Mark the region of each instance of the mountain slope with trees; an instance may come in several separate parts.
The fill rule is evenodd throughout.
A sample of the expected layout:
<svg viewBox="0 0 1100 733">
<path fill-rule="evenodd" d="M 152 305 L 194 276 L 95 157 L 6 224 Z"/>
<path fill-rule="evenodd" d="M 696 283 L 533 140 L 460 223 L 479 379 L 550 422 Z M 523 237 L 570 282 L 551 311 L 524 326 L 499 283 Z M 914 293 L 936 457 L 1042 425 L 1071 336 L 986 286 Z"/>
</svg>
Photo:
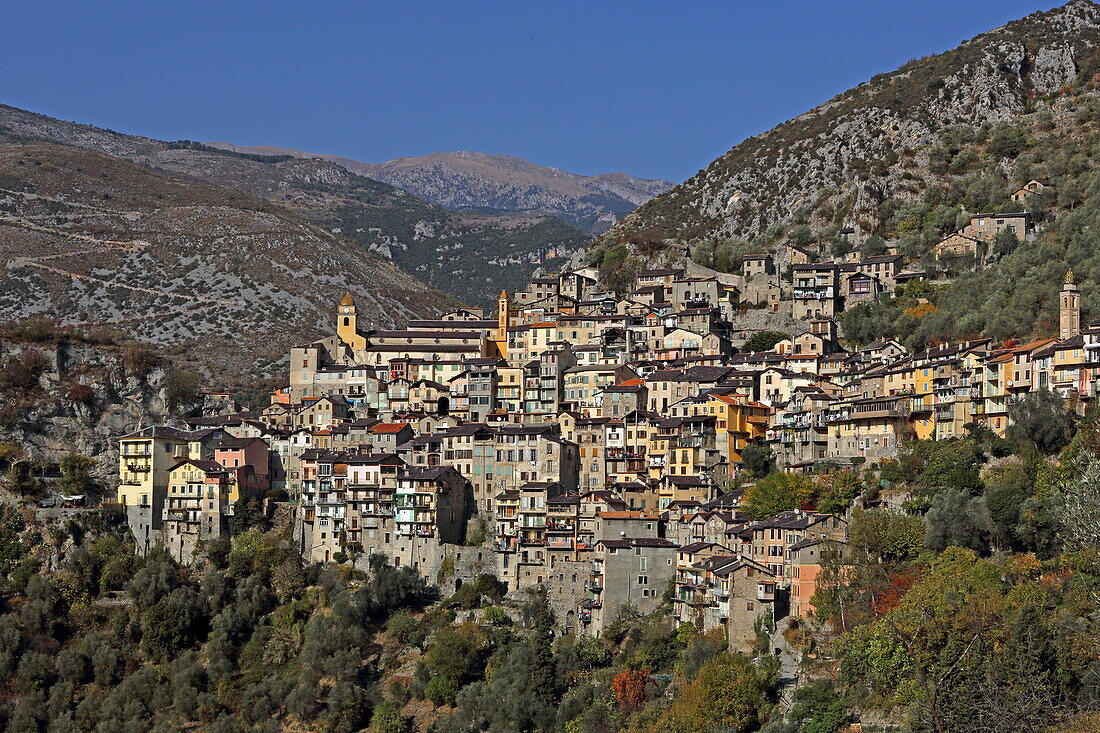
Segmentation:
<svg viewBox="0 0 1100 733">
<path fill-rule="evenodd" d="M 817 236 L 831 227 L 851 227 L 871 235 L 886 225 L 882 204 L 892 198 L 918 196 L 936 181 L 934 151 L 942 133 L 953 126 L 975 126 L 1010 121 L 1033 108 L 1037 99 L 1054 94 L 1077 78 L 1081 69 L 1092 62 L 1100 44 L 1100 6 L 1087 0 L 1074 0 L 1062 8 L 1029 16 L 978 36 L 945 53 L 908 62 L 899 69 L 876 77 L 769 131 L 747 139 L 686 182 L 644 204 L 612 231 L 611 236 L 626 236 L 652 230 L 663 236 L 690 242 L 709 237 L 750 239 L 776 224 L 808 224 Z"/>
<path fill-rule="evenodd" d="M 918 342 L 969 335 L 1024 335 L 1051 316 L 1055 288 L 1017 298 L 1006 292 L 1012 281 L 1052 285 L 1070 268 L 1085 278 L 1084 293 L 1098 290 L 1088 252 L 1075 232 L 1085 231 L 1095 191 L 1096 122 L 1100 108 L 1100 4 L 1075 0 L 1058 9 L 1034 14 L 978 36 L 945 53 L 914 60 L 893 72 L 882 74 L 765 133 L 748 139 L 680 186 L 646 203 L 593 244 L 585 257 L 610 273 L 632 272 L 648 262 L 676 262 L 687 256 L 718 269 L 737 269 L 744 254 L 772 249 L 784 257 L 786 244 L 810 248 L 821 261 L 844 256 L 855 247 L 867 254 L 882 253 L 889 243 L 906 256 L 907 266 L 951 279 L 968 268 L 944 272 L 930 259 L 932 245 L 979 212 L 1030 209 L 1040 222 L 1039 242 L 1054 248 L 1000 246 L 995 253 L 1001 268 L 963 277 L 942 295 L 941 314 L 921 329 L 914 316 L 904 316 L 920 299 L 895 304 L 890 328 L 853 328 L 863 341 L 885 333 L 906 337 L 919 331 Z M 1008 194 L 1032 178 L 1044 179 L 1055 187 L 1025 203 L 1010 202 Z M 998 293 L 997 307 L 984 310 L 978 301 L 991 290 Z"/>
</svg>

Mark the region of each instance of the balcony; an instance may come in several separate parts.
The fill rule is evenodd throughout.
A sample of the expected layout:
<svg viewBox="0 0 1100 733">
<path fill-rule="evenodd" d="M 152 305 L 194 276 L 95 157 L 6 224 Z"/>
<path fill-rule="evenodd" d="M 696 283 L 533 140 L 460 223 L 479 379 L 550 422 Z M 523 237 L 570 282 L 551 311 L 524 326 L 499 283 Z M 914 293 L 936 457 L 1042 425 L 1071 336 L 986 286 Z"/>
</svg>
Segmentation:
<svg viewBox="0 0 1100 733">
<path fill-rule="evenodd" d="M 775 600 L 775 588 L 774 584 L 764 584 L 762 583 L 757 585 L 757 592 L 756 597 L 758 601 L 765 602 L 770 602 Z"/>
<path fill-rule="evenodd" d="M 551 536 L 545 538 L 545 546 L 550 549 L 562 549 L 569 550 L 574 548 L 574 541 L 572 537 L 559 537 Z"/>
<path fill-rule="evenodd" d="M 591 579 L 590 580 L 586 587 L 590 592 L 599 593 L 603 591 L 603 580 L 602 576 L 598 576 Z"/>
<path fill-rule="evenodd" d="M 153 455 L 151 449 L 147 448 L 138 448 L 124 451 L 120 453 L 121 457 L 126 458 L 149 458 Z"/>
</svg>

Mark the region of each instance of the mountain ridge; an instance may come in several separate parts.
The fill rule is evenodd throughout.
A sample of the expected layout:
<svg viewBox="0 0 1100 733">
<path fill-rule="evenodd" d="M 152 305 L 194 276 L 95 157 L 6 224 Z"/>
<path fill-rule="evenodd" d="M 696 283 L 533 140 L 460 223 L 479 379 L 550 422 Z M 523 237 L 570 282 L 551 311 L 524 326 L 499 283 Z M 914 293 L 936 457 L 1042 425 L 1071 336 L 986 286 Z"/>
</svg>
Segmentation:
<svg viewBox="0 0 1100 733">
<path fill-rule="evenodd" d="M 438 152 L 420 156 L 401 157 L 378 163 L 368 163 L 333 154 L 313 154 L 295 149 L 272 146 L 243 146 L 225 142 L 209 142 L 210 146 L 239 153 L 317 158 L 333 162 L 352 172 L 396 186 L 422 199 L 451 210 L 534 215 L 552 215 L 583 231 L 599 233 L 639 205 L 674 186 L 672 182 L 660 179 L 644 179 L 621 172 L 590 175 L 575 174 L 559 168 L 539 165 L 519 156 L 468 151 Z"/>
</svg>

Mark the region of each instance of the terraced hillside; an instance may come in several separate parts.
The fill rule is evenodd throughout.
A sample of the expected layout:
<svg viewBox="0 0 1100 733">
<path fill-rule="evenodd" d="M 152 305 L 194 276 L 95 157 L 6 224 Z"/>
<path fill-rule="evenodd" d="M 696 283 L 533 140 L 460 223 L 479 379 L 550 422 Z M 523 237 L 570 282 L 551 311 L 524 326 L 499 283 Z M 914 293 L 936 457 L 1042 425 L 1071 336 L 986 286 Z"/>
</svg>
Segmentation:
<svg viewBox="0 0 1100 733">
<path fill-rule="evenodd" d="M 0 321 L 43 315 L 61 322 L 103 325 L 164 347 L 180 360 L 204 368 L 230 384 L 250 372 L 267 373 L 287 353 L 288 347 L 328 328 L 336 300 L 345 291 L 353 292 L 367 322 L 386 327 L 454 305 L 454 300 L 422 284 L 376 253 L 365 252 L 280 206 L 244 193 L 172 176 L 88 150 L 40 143 L 0 144 L 0 260 L 4 265 L 0 289 Z"/>
<path fill-rule="evenodd" d="M 420 200 L 399 188 L 359 175 L 327 160 L 236 153 L 186 141 L 167 142 L 59 120 L 0 104 L 0 141 L 23 142 L 43 141 L 89 149 L 177 175 L 246 192 L 284 205 L 307 219 L 365 250 L 380 253 L 434 288 L 443 289 L 469 304 L 487 304 L 502 286 L 511 289 L 527 281 L 537 267 L 556 268 L 589 240 L 584 234 L 551 216 L 503 216 L 457 213 Z"/>
</svg>

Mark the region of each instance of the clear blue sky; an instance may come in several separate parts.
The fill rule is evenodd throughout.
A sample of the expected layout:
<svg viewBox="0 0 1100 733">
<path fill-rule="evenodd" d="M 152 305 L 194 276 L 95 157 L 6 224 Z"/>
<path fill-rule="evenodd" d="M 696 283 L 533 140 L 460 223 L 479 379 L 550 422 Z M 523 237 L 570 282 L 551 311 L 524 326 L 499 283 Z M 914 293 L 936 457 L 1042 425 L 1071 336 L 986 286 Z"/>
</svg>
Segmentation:
<svg viewBox="0 0 1100 733">
<path fill-rule="evenodd" d="M 164 139 L 224 140 L 247 145 L 268 144 L 343 155 L 370 162 L 439 151 L 464 150 L 514 154 L 579 173 L 622 172 L 682 181 L 744 138 L 763 131 L 872 76 L 920 56 L 945 50 L 969 37 L 1055 3 L 1032 0 L 823 0 L 800 2 L 746 0 L 615 3 L 552 0 L 515 2 L 368 0 L 357 2 L 179 2 L 144 0 L 139 2 L 8 0 L 0 14 L 0 102 L 67 119 Z"/>
</svg>

